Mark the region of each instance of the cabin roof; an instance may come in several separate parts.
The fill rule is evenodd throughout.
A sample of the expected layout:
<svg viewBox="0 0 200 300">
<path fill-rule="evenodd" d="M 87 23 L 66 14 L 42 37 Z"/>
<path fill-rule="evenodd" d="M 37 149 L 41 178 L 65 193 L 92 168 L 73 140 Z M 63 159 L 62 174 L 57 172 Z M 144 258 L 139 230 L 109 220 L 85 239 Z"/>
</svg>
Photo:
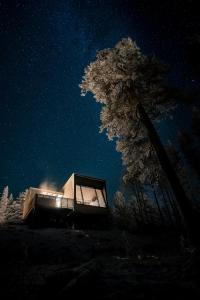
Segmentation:
<svg viewBox="0 0 200 300">
<path fill-rule="evenodd" d="M 66 185 L 69 181 L 74 176 L 76 184 L 85 186 L 89 186 L 94 188 L 98 188 L 101 189 L 105 187 L 106 181 L 103 179 L 97 178 L 76 173 L 73 173 L 67 180 L 63 186 L 62 189 L 63 191 Z M 60 191 L 50 190 L 45 189 L 41 188 L 30 187 L 29 190 L 32 190 L 36 192 L 37 193 L 47 193 L 63 195 L 63 192 Z"/>
<path fill-rule="evenodd" d="M 76 184 L 80 185 L 93 187 L 96 188 L 101 188 L 105 187 L 106 181 L 103 179 L 87 176 L 81 174 L 75 173 L 73 173 L 68 179 L 65 183 L 63 187 L 63 189 L 64 189 L 69 180 L 73 178 L 71 177 L 74 177 Z"/>
<path fill-rule="evenodd" d="M 84 175 L 76 173 L 72 173 L 77 177 L 80 177 L 89 179 L 93 180 L 102 181 L 100 182 L 105 182 L 105 180 L 103 179 L 98 178 Z"/>
</svg>

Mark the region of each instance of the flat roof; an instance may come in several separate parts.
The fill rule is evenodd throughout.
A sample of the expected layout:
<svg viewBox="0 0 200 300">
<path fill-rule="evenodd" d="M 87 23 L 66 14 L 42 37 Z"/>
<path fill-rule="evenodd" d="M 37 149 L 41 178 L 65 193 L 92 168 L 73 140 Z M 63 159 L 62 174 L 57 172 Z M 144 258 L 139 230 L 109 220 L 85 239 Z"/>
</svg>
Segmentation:
<svg viewBox="0 0 200 300">
<path fill-rule="evenodd" d="M 63 188 L 63 190 L 65 186 L 72 176 L 74 176 L 74 177 L 76 184 L 78 184 L 96 188 L 101 188 L 105 186 L 106 185 L 106 181 L 103 179 L 93 177 L 84 175 L 77 173 L 73 173 L 67 180 L 64 185 Z"/>
<path fill-rule="evenodd" d="M 103 179 L 98 178 L 85 175 L 84 175 L 77 173 L 72 173 L 76 176 L 77 176 L 90 179 L 93 180 L 102 181 L 103 182 L 107 182 Z"/>
</svg>

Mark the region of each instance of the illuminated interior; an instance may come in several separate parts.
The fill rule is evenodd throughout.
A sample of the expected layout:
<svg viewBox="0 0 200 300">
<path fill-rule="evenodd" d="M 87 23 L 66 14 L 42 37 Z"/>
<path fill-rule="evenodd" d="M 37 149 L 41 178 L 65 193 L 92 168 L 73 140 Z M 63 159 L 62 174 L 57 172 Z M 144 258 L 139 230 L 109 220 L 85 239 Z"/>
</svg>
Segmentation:
<svg viewBox="0 0 200 300">
<path fill-rule="evenodd" d="M 59 207 L 57 208 L 61 207 L 61 205 L 62 195 L 57 195 L 56 198 L 56 207 Z"/>
<path fill-rule="evenodd" d="M 95 206 L 100 207 L 106 207 L 104 197 L 103 190 L 99 189 L 95 189 L 95 188 L 78 185 L 76 185 L 76 197 L 77 203 L 82 204 Z"/>
<path fill-rule="evenodd" d="M 46 206 L 60 208 L 73 208 L 74 205 L 73 204 L 74 200 L 73 199 L 69 199 L 65 198 L 63 194 L 49 191 L 41 190 L 38 189 L 37 198 L 39 200 L 49 200 L 41 203 L 43 203 L 43 206 Z"/>
<path fill-rule="evenodd" d="M 45 195 L 47 195 L 55 197 L 62 197 L 62 194 L 57 193 L 53 191 L 51 192 L 52 191 L 47 191 L 42 189 L 38 189 L 39 193 Z"/>
</svg>

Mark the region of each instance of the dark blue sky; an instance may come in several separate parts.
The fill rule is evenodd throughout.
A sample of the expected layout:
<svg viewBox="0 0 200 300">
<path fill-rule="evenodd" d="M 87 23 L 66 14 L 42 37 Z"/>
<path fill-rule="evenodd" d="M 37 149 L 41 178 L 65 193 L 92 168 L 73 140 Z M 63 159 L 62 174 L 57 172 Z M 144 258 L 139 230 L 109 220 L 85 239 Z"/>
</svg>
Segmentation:
<svg viewBox="0 0 200 300">
<path fill-rule="evenodd" d="M 129 36 L 135 39 L 145 53 L 154 53 L 167 63 L 171 64 L 171 80 L 176 84 L 181 82 L 187 85 L 191 80 L 190 76 L 185 74 L 183 45 L 185 37 L 193 32 L 198 21 L 195 15 L 194 1 L 174 1 L 161 1 L 157 3 L 153 1 L 103 0 L 80 0 L 34 1 L 30 0 L 22 1 L 0 1 L 0 40 L 1 44 L 0 53 L 0 94 L 0 186 L 9 185 L 11 192 L 17 193 L 30 186 L 38 186 L 43 180 L 50 180 L 61 186 L 71 173 L 75 172 L 106 179 L 110 198 L 118 187 L 122 171 L 120 154 L 115 151 L 115 144 L 108 141 L 105 134 L 99 134 L 99 116 L 100 106 L 93 100 L 91 96 L 81 97 L 79 87 L 84 69 L 90 61 L 94 59 L 97 50 L 107 47 L 112 47 L 120 38 Z"/>
</svg>

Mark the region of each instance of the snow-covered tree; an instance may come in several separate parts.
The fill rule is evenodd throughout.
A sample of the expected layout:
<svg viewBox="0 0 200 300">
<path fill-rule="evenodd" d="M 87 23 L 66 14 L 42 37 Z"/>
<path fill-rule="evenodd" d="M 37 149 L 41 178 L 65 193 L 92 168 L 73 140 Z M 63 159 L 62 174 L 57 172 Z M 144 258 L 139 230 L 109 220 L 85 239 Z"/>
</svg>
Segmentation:
<svg viewBox="0 0 200 300">
<path fill-rule="evenodd" d="M 169 101 L 166 101 L 166 92 L 162 78 L 166 68 L 153 57 L 148 57 L 142 54 L 135 42 L 129 38 L 121 40 L 113 49 L 106 49 L 98 52 L 96 61 L 91 63 L 85 70 L 85 74 L 81 86 L 83 96 L 89 91 L 93 93 L 96 101 L 102 103 L 101 120 L 101 131 L 106 130 L 109 139 L 117 138 L 117 150 L 121 152 L 123 161 L 127 168 L 127 173 L 123 178 L 129 180 L 134 178 L 143 182 L 152 180 L 151 173 L 151 168 L 155 169 L 159 167 L 159 163 L 155 164 L 155 153 L 150 143 L 146 129 L 138 116 L 137 106 L 141 101 L 150 116 L 154 119 L 158 119 L 169 111 L 170 105 Z"/>
<path fill-rule="evenodd" d="M 23 207 L 26 196 L 28 192 L 28 189 L 24 190 L 23 192 L 19 193 L 18 200 L 19 201 L 21 206 L 21 210 L 23 210 Z"/>
<path fill-rule="evenodd" d="M 6 222 L 6 212 L 9 200 L 8 198 L 9 190 L 7 185 L 6 187 L 4 187 L 0 203 L 0 223 L 2 224 Z"/>
<path fill-rule="evenodd" d="M 3 191 L 0 204 L 0 222 L 1 224 L 10 223 L 17 223 L 22 222 L 22 213 L 24 201 L 26 196 L 27 190 L 19 194 L 19 196 L 15 199 L 14 199 L 12 194 L 9 195 L 8 187 L 6 186 Z"/>
<path fill-rule="evenodd" d="M 151 57 L 144 55 L 136 44 L 132 39 L 128 38 L 118 42 L 114 48 L 105 49 L 98 52 L 96 60 L 88 65 L 80 85 L 82 91 L 82 95 L 86 95 L 88 91 L 93 93 L 96 101 L 102 103 L 101 117 L 101 131 L 106 130 L 109 139 L 116 138 L 117 148 L 122 154 L 123 161 L 127 168 L 128 179 L 133 178 L 144 182 L 149 180 L 149 172 L 151 172 L 151 167 L 155 168 L 155 162 L 151 163 L 151 142 L 158 157 L 161 165 L 165 172 L 174 191 L 176 198 L 180 205 L 181 209 L 190 229 L 191 234 L 197 226 L 192 208 L 188 199 L 173 168 L 154 127 L 151 121 L 158 121 L 168 114 L 174 105 L 169 96 L 168 89 L 165 88 L 164 77 L 166 69 L 155 57 Z"/>
<path fill-rule="evenodd" d="M 13 201 L 13 194 L 11 193 L 9 197 L 9 203 L 12 203 Z"/>
<path fill-rule="evenodd" d="M 13 223 L 17 223 L 22 222 L 22 214 L 24 201 L 26 196 L 27 190 L 24 190 L 26 191 L 21 192 L 18 197 L 11 202 L 9 202 L 9 204 L 7 208 L 6 214 L 6 218 L 7 222 Z"/>
</svg>

